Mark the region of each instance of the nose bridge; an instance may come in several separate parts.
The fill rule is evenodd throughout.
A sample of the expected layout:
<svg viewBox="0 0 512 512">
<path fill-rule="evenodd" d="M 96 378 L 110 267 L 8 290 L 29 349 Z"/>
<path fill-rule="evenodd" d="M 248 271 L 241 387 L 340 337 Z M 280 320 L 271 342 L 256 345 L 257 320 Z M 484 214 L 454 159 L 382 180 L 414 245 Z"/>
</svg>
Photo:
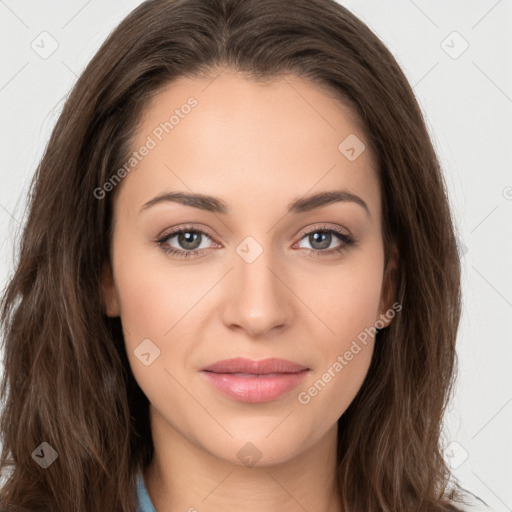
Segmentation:
<svg viewBox="0 0 512 512">
<path fill-rule="evenodd" d="M 246 236 L 235 249 L 233 272 L 230 273 L 231 289 L 228 302 L 225 306 L 224 315 L 224 320 L 227 325 L 235 325 L 245 329 L 252 335 L 263 334 L 275 327 L 284 325 L 289 319 L 289 293 L 281 281 L 276 275 L 277 262 L 268 236 L 262 244 L 254 236 Z M 280 277 L 286 282 L 285 276 Z"/>
</svg>

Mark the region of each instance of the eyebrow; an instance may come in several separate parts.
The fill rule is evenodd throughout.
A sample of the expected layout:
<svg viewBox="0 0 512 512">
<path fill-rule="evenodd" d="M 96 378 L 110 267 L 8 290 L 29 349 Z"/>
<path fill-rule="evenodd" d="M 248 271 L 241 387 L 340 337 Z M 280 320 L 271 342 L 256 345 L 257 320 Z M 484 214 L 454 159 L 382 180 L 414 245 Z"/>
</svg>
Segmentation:
<svg viewBox="0 0 512 512">
<path fill-rule="evenodd" d="M 175 202 L 184 205 L 189 206 L 213 213 L 228 214 L 228 208 L 225 202 L 213 196 L 195 193 L 173 192 L 167 192 L 159 195 L 144 204 L 141 208 L 141 212 L 148 209 L 157 204 L 168 202 Z M 288 213 L 303 213 L 338 202 L 351 202 L 360 205 L 367 213 L 370 217 L 370 211 L 365 201 L 360 197 L 346 190 L 343 189 L 339 190 L 320 192 L 310 196 L 297 199 L 288 205 Z"/>
</svg>

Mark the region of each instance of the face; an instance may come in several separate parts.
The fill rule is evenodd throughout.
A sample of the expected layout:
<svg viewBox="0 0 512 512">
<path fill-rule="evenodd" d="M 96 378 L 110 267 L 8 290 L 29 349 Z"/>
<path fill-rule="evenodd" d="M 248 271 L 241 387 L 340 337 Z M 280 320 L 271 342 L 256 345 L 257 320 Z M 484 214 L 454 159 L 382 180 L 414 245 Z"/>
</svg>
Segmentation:
<svg viewBox="0 0 512 512">
<path fill-rule="evenodd" d="M 153 425 L 222 459 L 241 465 L 244 455 L 259 457 L 259 465 L 284 462 L 313 446 L 336 427 L 336 422 L 356 396 L 368 370 L 374 345 L 372 326 L 385 327 L 390 321 L 381 226 L 381 200 L 376 167 L 364 134 L 349 109 L 311 83 L 290 75 L 265 84 L 256 84 L 235 73 L 225 72 L 213 79 L 181 79 L 163 90 L 146 109 L 132 149 L 138 152 L 137 162 L 115 190 L 112 259 L 104 290 L 108 316 L 121 316 L 127 352 L 134 377 L 149 400 Z M 259 361 L 270 358 L 284 359 L 297 366 L 232 366 L 203 371 L 216 362 L 239 357 Z M 184 195 L 203 195 L 209 198 L 188 198 Z"/>
</svg>

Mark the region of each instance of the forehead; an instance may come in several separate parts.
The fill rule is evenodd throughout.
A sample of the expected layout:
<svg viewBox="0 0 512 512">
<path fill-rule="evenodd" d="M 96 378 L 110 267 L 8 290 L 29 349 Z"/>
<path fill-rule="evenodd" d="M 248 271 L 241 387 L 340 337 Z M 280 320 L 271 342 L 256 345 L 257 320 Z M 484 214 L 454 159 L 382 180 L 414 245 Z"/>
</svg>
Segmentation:
<svg viewBox="0 0 512 512">
<path fill-rule="evenodd" d="M 281 203 L 290 199 L 325 190 L 345 188 L 363 197 L 373 210 L 380 210 L 380 194 L 375 163 L 364 132 L 351 109 L 326 91 L 306 80 L 292 75 L 282 75 L 269 81 L 257 83 L 238 73 L 222 72 L 205 78 L 183 77 L 162 89 L 145 108 L 133 141 L 134 152 L 146 145 L 151 147 L 122 185 L 126 186 L 133 201 L 140 204 L 151 195 L 167 189 L 191 191 L 238 200 L 240 207 L 262 209 L 264 200 Z"/>
</svg>

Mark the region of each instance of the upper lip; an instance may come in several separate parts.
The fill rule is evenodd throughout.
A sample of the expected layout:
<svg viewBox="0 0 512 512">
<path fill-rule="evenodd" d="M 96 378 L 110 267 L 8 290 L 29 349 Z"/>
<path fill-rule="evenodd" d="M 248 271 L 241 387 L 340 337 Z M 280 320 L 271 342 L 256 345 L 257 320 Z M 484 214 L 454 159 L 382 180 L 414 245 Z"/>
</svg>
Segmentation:
<svg viewBox="0 0 512 512">
<path fill-rule="evenodd" d="M 208 371 L 216 373 L 235 373 L 256 374 L 260 375 L 264 374 L 279 373 L 295 373 L 310 369 L 302 365 L 288 360 L 276 358 L 269 358 L 261 360 L 253 360 L 239 357 L 218 361 L 206 367 L 202 368 L 202 371 Z"/>
</svg>

